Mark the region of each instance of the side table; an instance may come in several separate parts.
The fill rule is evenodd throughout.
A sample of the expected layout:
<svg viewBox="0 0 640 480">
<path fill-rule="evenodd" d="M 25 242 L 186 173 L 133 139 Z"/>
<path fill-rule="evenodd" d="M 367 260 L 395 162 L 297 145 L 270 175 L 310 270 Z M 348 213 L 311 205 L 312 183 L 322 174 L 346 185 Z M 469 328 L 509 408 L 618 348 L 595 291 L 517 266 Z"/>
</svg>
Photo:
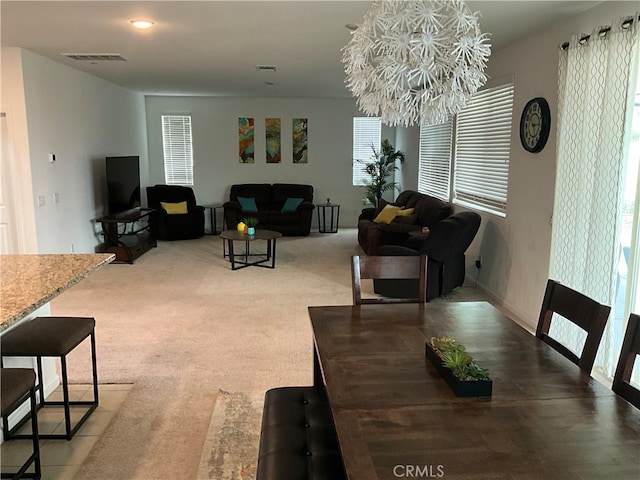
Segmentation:
<svg viewBox="0 0 640 480">
<path fill-rule="evenodd" d="M 319 233 L 338 233 L 340 204 L 338 204 L 324 203 L 326 204 L 316 204 L 318 215 L 318 229 Z M 329 218 L 329 222 L 327 222 L 327 215 Z"/>
<path fill-rule="evenodd" d="M 222 232 L 222 227 L 219 231 L 217 228 L 217 214 L 216 210 L 223 208 L 223 204 L 211 204 L 209 205 L 203 205 L 205 212 L 208 208 L 210 215 L 210 223 L 211 227 L 209 232 L 205 232 L 206 235 L 217 235 Z"/>
</svg>

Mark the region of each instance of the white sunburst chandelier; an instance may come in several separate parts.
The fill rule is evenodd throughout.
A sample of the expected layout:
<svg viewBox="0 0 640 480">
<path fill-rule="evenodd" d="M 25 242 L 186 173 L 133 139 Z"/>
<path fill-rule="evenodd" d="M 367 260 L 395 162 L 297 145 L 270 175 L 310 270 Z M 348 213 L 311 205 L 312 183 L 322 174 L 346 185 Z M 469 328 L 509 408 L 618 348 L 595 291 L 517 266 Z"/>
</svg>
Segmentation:
<svg viewBox="0 0 640 480">
<path fill-rule="evenodd" d="M 393 126 L 429 125 L 445 122 L 464 107 L 469 99 L 487 80 L 484 70 L 490 53 L 489 36 L 480 31 L 477 13 L 472 13 L 462 0 L 375 0 L 343 50 L 343 58 L 347 87 L 357 99 L 357 105 L 366 114 L 380 117 L 383 123 Z"/>
</svg>

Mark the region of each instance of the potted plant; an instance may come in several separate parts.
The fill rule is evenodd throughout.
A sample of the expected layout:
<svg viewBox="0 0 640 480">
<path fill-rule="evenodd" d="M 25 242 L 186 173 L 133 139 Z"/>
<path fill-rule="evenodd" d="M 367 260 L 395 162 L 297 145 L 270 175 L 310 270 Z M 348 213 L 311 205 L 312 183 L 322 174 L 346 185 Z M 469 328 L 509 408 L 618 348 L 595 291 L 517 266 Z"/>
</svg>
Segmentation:
<svg viewBox="0 0 640 480">
<path fill-rule="evenodd" d="M 388 139 L 383 139 L 379 152 L 372 144 L 373 155 L 374 161 L 361 160 L 357 159 L 356 161 L 365 165 L 364 171 L 369 177 L 369 181 L 365 183 L 366 191 L 366 198 L 374 207 L 378 206 L 382 197 L 385 192 L 398 189 L 398 184 L 388 179 L 394 172 L 397 168 L 396 161 L 404 162 L 405 156 L 404 152 L 395 149 Z"/>
<path fill-rule="evenodd" d="M 448 337 L 443 336 L 439 337 L 432 337 L 430 341 L 426 343 L 426 356 L 436 368 L 443 378 L 449 385 L 457 396 L 491 396 L 492 390 L 492 381 L 487 370 L 477 365 L 472 357 L 468 353 L 463 345 Z"/>
<path fill-rule="evenodd" d="M 246 225 L 247 229 L 246 233 L 249 235 L 254 235 L 255 233 L 255 228 L 258 224 L 258 219 L 254 217 L 249 217 L 244 219 L 243 218 L 243 223 Z"/>
</svg>

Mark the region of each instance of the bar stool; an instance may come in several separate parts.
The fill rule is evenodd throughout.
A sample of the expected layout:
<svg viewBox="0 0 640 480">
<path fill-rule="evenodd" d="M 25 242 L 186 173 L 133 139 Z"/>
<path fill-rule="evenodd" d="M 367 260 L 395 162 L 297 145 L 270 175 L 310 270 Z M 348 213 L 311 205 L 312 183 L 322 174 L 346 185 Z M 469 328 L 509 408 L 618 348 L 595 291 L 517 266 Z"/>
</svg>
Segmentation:
<svg viewBox="0 0 640 480">
<path fill-rule="evenodd" d="M 1 408 L 0 413 L 4 421 L 26 401 L 30 400 L 30 415 L 25 418 L 31 418 L 32 432 L 31 437 L 33 441 L 33 452 L 17 472 L 1 472 L 1 478 L 10 478 L 14 479 L 25 478 L 41 479 L 41 469 L 39 445 L 35 395 L 35 384 L 36 376 L 34 370 L 27 368 L 0 368 L 0 387 L 2 394 L 0 398 Z M 34 466 L 34 473 L 26 473 L 27 469 L 33 464 Z"/>
<path fill-rule="evenodd" d="M 48 439 L 65 439 L 70 440 L 98 405 L 98 388 L 95 346 L 95 319 L 82 317 L 37 317 L 32 320 L 23 322 L 11 329 L 3 333 L 0 337 L 0 351 L 3 357 L 36 357 L 38 381 L 37 389 L 39 393 L 38 409 L 47 406 L 63 406 L 65 419 L 65 434 L 41 434 L 39 438 Z M 90 337 L 93 380 L 93 401 L 70 401 L 69 397 L 66 356 L 77 346 L 87 338 Z M 61 366 L 63 401 L 45 401 L 44 390 L 42 379 L 42 357 L 60 357 Z M 5 432 L 5 438 L 28 438 L 28 435 L 14 434 L 26 421 L 26 417 L 9 431 L 6 420 L 2 419 Z M 89 408 L 72 428 L 71 424 L 70 406 L 88 406 Z"/>
</svg>

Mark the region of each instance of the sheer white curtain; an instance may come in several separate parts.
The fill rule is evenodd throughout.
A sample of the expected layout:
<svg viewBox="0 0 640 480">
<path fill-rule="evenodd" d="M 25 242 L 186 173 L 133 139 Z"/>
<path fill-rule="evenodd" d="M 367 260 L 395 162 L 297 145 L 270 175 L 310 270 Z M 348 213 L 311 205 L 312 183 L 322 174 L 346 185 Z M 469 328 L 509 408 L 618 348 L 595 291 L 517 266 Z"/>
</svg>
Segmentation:
<svg viewBox="0 0 640 480">
<path fill-rule="evenodd" d="M 628 19 L 621 19 L 613 23 L 608 31 L 599 26 L 586 41 L 583 36 L 574 37 L 567 48 L 560 50 L 559 73 L 556 181 L 550 265 L 550 277 L 607 305 L 612 305 L 614 300 L 617 265 L 620 253 L 619 238 L 627 144 L 633 103 L 632 81 L 638 58 L 637 13 L 629 25 Z M 581 345 L 584 338 L 580 330 L 564 322 L 552 322 L 552 334 L 579 352 L 577 345 Z M 608 374 L 618 353 L 612 355 L 611 326 L 609 321 L 595 366 Z"/>
</svg>

